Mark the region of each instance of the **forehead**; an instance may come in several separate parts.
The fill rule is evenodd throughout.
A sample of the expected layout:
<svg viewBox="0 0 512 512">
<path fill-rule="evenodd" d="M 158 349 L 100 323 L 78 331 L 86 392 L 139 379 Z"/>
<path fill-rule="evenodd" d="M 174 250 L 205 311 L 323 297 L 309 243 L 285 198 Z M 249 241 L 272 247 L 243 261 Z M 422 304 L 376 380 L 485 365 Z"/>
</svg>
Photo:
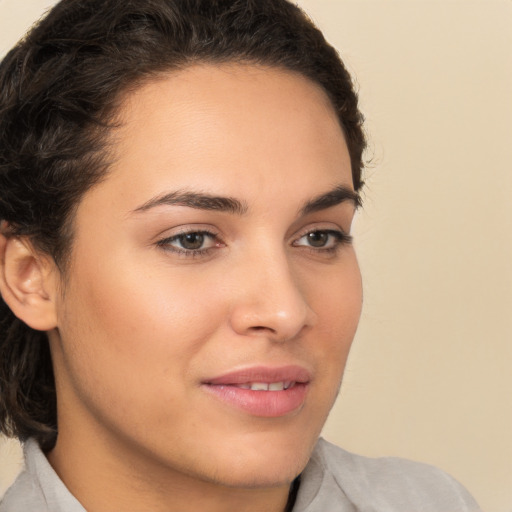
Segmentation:
<svg viewBox="0 0 512 512">
<path fill-rule="evenodd" d="M 251 195 L 256 190 L 285 190 L 291 182 L 303 190 L 296 191 L 302 195 L 316 195 L 310 189 L 313 183 L 320 190 L 340 184 L 351 186 L 350 160 L 339 121 L 330 101 L 321 87 L 300 75 L 280 69 L 243 64 L 199 65 L 158 77 L 128 95 L 121 106 L 119 127 L 114 130 L 114 162 L 106 181 L 118 191 L 123 190 L 123 198 L 134 205 L 145 195 L 149 197 L 162 192 L 163 188 L 199 190 L 210 193 L 237 196 Z"/>
</svg>

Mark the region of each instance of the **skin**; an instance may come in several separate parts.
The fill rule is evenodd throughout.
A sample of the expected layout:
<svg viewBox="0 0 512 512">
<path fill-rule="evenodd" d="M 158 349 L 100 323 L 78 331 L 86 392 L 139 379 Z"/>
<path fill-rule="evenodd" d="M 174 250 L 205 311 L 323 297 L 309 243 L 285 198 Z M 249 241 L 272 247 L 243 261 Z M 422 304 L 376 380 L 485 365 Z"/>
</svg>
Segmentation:
<svg viewBox="0 0 512 512">
<path fill-rule="evenodd" d="M 356 205 L 350 200 L 306 214 L 300 211 L 305 203 L 341 185 L 353 191 L 349 156 L 341 128 L 328 98 L 318 86 L 298 75 L 286 71 L 240 64 L 219 66 L 197 65 L 146 84 L 125 98 L 120 113 L 122 124 L 113 134 L 114 163 L 105 179 L 85 194 L 76 211 L 72 257 L 64 279 L 54 268 L 45 284 L 48 297 L 53 297 L 55 325 L 49 334 L 57 384 L 59 437 L 48 459 L 73 494 L 90 511 L 132 510 L 137 511 L 283 511 L 291 481 L 304 469 L 341 385 L 342 375 L 360 315 L 362 297 L 360 275 L 353 246 L 328 233 L 325 247 L 311 247 L 308 232 L 349 232 Z M 203 390 L 203 380 L 253 365 L 273 366 L 300 364 L 312 374 L 305 400 L 299 409 L 278 418 L 259 417 L 225 404 Z M 139 209 L 153 199 L 178 189 L 237 199 L 245 213 L 208 210 L 174 203 Z M 206 237 L 203 252 L 191 254 L 174 235 L 207 229 L 216 236 Z"/>
</svg>

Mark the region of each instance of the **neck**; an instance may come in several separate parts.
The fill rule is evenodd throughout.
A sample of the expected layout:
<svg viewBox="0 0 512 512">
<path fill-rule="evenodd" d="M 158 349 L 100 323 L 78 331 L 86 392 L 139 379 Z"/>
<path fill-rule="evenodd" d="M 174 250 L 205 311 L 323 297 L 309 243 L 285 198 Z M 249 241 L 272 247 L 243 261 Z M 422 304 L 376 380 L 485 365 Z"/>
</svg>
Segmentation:
<svg viewBox="0 0 512 512">
<path fill-rule="evenodd" d="M 120 443 L 95 437 L 91 442 L 76 439 L 61 433 L 54 448 L 47 456 L 50 463 L 66 486 L 88 512 L 109 512 L 113 510 L 130 510 L 160 512 L 226 512 L 234 510 L 238 512 L 286 512 L 290 488 L 290 484 L 281 484 L 274 487 L 230 487 L 214 482 L 201 480 L 191 475 L 185 475 L 162 464 L 148 461 L 144 454 L 129 453 Z"/>
</svg>

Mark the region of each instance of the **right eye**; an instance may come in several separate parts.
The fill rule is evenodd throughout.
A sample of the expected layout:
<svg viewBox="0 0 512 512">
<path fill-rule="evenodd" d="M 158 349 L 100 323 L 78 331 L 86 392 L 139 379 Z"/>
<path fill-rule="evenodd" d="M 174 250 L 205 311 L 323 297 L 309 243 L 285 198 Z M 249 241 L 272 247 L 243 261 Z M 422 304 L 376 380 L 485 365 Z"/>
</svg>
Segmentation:
<svg viewBox="0 0 512 512">
<path fill-rule="evenodd" d="M 206 231 L 186 231 L 158 241 L 157 245 L 168 251 L 175 252 L 188 256 L 195 256 L 207 253 L 210 250 L 221 245 L 216 234 Z"/>
</svg>

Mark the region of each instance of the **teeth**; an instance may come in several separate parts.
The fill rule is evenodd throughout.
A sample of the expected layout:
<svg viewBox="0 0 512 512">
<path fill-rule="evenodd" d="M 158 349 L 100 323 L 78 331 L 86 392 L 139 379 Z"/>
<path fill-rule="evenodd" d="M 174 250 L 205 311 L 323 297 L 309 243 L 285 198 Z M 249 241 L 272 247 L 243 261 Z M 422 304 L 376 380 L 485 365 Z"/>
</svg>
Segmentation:
<svg viewBox="0 0 512 512">
<path fill-rule="evenodd" d="M 241 384 L 237 384 L 236 387 L 243 389 L 248 389 L 255 391 L 281 391 L 286 390 L 293 386 L 296 383 L 293 381 L 282 381 L 280 382 L 267 383 L 261 382 L 245 383 Z"/>
<path fill-rule="evenodd" d="M 268 391 L 269 389 L 269 385 L 266 383 L 252 383 L 250 389 L 254 391 Z"/>
</svg>

